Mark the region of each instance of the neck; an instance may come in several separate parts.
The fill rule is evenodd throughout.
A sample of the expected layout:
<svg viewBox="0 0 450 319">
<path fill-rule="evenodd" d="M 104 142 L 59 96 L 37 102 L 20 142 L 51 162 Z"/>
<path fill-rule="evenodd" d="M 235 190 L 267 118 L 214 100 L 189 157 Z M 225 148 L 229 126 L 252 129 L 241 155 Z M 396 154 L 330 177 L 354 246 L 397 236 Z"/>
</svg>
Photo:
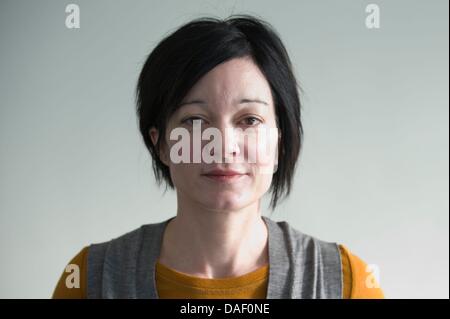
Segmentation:
<svg viewBox="0 0 450 319">
<path fill-rule="evenodd" d="M 268 263 L 268 231 L 259 209 L 261 203 L 257 202 L 238 210 L 228 211 L 220 211 L 207 209 L 197 204 L 185 200 L 182 196 L 178 196 L 178 207 L 177 216 L 166 226 L 159 262 L 178 271 L 194 276 L 208 278 L 236 277 L 252 271 Z"/>
</svg>

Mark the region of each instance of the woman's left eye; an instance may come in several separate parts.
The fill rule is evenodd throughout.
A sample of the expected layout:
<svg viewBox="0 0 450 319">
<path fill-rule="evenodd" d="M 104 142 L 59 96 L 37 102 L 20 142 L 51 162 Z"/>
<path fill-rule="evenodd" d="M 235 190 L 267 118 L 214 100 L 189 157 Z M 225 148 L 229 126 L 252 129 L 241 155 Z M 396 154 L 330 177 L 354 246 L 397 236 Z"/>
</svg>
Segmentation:
<svg viewBox="0 0 450 319">
<path fill-rule="evenodd" d="M 253 126 L 258 124 L 262 122 L 259 118 L 255 117 L 248 117 L 244 119 L 243 118 L 244 125 Z"/>
</svg>

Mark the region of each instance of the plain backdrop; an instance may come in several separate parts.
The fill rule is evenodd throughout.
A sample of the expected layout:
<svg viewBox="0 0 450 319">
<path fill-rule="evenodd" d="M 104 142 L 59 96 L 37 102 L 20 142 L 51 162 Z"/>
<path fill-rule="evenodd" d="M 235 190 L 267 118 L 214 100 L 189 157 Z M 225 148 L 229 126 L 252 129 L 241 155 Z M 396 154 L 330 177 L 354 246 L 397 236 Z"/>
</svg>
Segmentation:
<svg viewBox="0 0 450 319">
<path fill-rule="evenodd" d="M 379 266 L 381 286 L 388 298 L 449 298 L 449 198 L 448 1 L 377 1 L 205 1 L 36 1 L 0 0 L 0 298 L 49 298 L 67 262 L 86 245 L 115 238 L 144 224 L 162 221 L 176 214 L 175 193 L 157 187 L 151 168 L 151 161 L 137 128 L 134 94 L 137 77 L 146 57 L 159 41 L 183 23 L 202 16 L 226 17 L 238 13 L 254 14 L 272 24 L 280 35 L 288 50 L 304 93 L 302 97 L 305 138 L 292 194 L 272 215 L 273 220 L 286 220 L 295 228 L 324 240 L 341 243 L 366 262 Z M 80 6 L 80 29 L 67 29 L 65 8 L 70 2 Z M 380 7 L 380 29 L 367 29 L 365 8 L 371 2 Z"/>
</svg>

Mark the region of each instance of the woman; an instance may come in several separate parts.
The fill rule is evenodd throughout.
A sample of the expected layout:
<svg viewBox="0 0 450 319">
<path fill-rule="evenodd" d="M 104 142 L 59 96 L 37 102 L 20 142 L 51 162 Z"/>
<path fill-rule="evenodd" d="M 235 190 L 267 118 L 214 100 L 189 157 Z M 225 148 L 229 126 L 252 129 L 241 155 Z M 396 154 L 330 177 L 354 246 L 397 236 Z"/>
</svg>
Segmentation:
<svg viewBox="0 0 450 319">
<path fill-rule="evenodd" d="M 270 191 L 272 210 L 290 191 L 303 136 L 298 87 L 287 52 L 279 37 L 270 25 L 254 17 L 241 15 L 222 20 L 208 18 L 198 19 L 186 24 L 160 42 L 149 56 L 141 72 L 137 87 L 137 110 L 141 135 L 153 159 L 153 168 L 157 181 L 175 189 L 177 196 L 177 215 L 160 223 L 149 224 L 110 241 L 85 247 L 70 263 L 80 268 L 80 285 L 70 288 L 69 272 L 62 275 L 53 294 L 53 298 L 383 298 L 383 293 L 366 271 L 366 264 L 343 246 L 323 241 L 300 232 L 285 222 L 278 222 L 261 215 L 260 204 L 262 196 Z"/>
</svg>

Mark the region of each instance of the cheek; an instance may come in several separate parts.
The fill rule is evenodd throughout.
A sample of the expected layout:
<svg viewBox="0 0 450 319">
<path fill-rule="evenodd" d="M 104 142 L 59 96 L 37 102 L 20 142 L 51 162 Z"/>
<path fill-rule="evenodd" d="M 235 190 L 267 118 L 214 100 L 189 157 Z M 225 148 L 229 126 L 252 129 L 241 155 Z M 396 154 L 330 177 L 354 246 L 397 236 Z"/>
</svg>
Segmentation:
<svg viewBox="0 0 450 319">
<path fill-rule="evenodd" d="M 177 188 L 193 188 L 193 185 L 197 178 L 200 174 L 200 170 L 198 166 L 200 164 L 189 164 L 185 163 L 177 164 L 170 163 L 169 167 L 171 178 L 176 189 Z"/>
<path fill-rule="evenodd" d="M 262 197 L 269 189 L 272 182 L 273 176 L 274 175 L 268 172 L 260 172 L 254 176 L 254 188 L 255 196 L 258 198 Z"/>
<path fill-rule="evenodd" d="M 253 138 L 245 142 L 246 155 L 248 162 L 252 164 L 257 170 L 257 174 L 267 174 L 271 176 L 274 172 L 274 168 L 277 164 L 278 158 L 278 128 L 263 128 L 257 132 Z"/>
</svg>

